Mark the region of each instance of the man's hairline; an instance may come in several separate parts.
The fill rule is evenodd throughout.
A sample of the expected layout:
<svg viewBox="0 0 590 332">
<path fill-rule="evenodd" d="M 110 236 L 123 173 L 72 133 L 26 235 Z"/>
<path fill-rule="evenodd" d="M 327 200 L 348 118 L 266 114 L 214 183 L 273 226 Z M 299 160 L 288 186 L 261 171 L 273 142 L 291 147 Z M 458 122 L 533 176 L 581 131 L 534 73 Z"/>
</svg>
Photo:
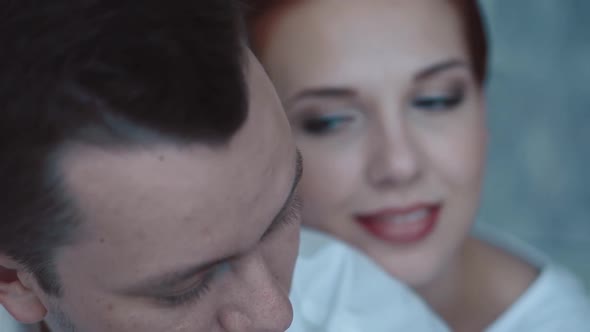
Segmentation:
<svg viewBox="0 0 590 332">
<path fill-rule="evenodd" d="M 84 212 L 79 206 L 78 199 L 72 184 L 68 179 L 66 164 L 74 158 L 82 157 L 74 155 L 81 151 L 86 152 L 92 149 L 102 150 L 108 153 L 130 153 L 154 150 L 162 147 L 177 149 L 187 148 L 192 145 L 215 150 L 222 150 L 228 147 L 231 140 L 236 137 L 239 130 L 235 132 L 226 144 L 217 144 L 213 142 L 198 139 L 186 140 L 178 139 L 169 135 L 153 132 L 149 128 L 142 132 L 150 136 L 143 136 L 150 139 L 143 141 L 139 139 L 115 139 L 111 142 L 102 140 L 97 141 L 85 139 L 81 136 L 72 138 L 59 143 L 48 153 L 43 166 L 43 181 L 47 184 L 56 184 L 59 188 L 57 197 L 51 198 L 64 207 L 64 213 L 69 214 L 75 222 L 64 226 L 65 237 L 63 243 L 56 243 L 46 257 L 45 266 L 56 280 L 52 280 L 61 291 L 57 294 L 49 294 L 60 298 L 62 285 L 57 268 L 58 257 L 61 251 L 70 246 L 82 243 L 86 238 L 84 228 L 87 224 Z M 22 267 L 24 271 L 35 274 L 36 271 L 32 270 L 25 262 L 18 262 Z M 143 130 L 141 126 L 137 124 L 138 129 Z"/>
</svg>

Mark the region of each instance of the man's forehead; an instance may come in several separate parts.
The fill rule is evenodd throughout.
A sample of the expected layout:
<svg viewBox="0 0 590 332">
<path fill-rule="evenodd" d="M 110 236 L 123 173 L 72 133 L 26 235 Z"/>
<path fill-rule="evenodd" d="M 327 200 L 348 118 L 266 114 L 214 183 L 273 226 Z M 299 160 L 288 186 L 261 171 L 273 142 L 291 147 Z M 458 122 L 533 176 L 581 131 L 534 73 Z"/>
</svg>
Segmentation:
<svg viewBox="0 0 590 332">
<path fill-rule="evenodd" d="M 170 270 L 177 265 L 189 265 L 221 255 L 230 255 L 247 237 L 256 237 L 257 228 L 264 228 L 283 199 L 291 180 L 291 166 L 284 170 L 276 160 L 260 164 L 240 158 L 230 158 L 225 161 L 242 167 L 226 167 L 222 164 L 197 162 L 193 159 L 211 153 L 203 150 L 187 151 L 170 148 L 160 148 L 149 151 L 134 152 L 82 151 L 64 167 L 67 186 L 73 196 L 77 207 L 82 213 L 85 242 L 76 247 L 78 254 L 94 258 L 84 263 L 94 266 L 107 266 L 129 274 L 124 280 L 134 279 L 132 274 L 151 273 L 164 269 Z M 267 179 L 278 184 L 275 188 L 263 186 Z M 68 261 L 80 261 L 82 256 L 75 256 Z M 134 264 L 133 271 L 129 270 L 129 264 Z"/>
<path fill-rule="evenodd" d="M 121 218 L 129 224 L 136 219 L 148 220 L 161 218 L 169 221 L 176 218 L 191 218 L 195 210 L 206 208 L 209 214 L 214 215 L 218 212 L 228 210 L 223 205 L 231 203 L 234 210 L 239 210 L 241 206 L 255 203 L 262 189 L 254 179 L 259 180 L 271 175 L 277 162 L 271 158 L 265 163 L 257 163 L 249 157 L 248 151 L 239 151 L 216 150 L 201 146 L 185 147 L 162 146 L 143 149 L 111 150 L 93 147 L 78 147 L 61 163 L 66 187 L 78 208 L 88 218 Z"/>
<path fill-rule="evenodd" d="M 165 187 L 186 188 L 190 186 L 196 188 L 195 181 L 199 184 L 206 181 L 207 177 L 203 175 L 214 170 L 226 162 L 239 156 L 221 151 L 214 151 L 206 147 L 197 145 L 187 146 L 158 145 L 142 147 L 117 148 L 101 147 L 81 144 L 69 148 L 69 152 L 64 154 L 60 164 L 66 182 L 74 191 L 82 193 L 91 190 L 105 190 L 108 184 L 115 188 L 123 185 L 139 189 L 156 186 Z M 181 175 L 190 178 L 190 181 L 178 182 L 173 180 Z M 150 174 L 157 174 L 157 177 L 146 177 Z M 229 167 L 226 171 L 230 171 Z"/>
<path fill-rule="evenodd" d="M 286 137 L 280 145 L 278 136 L 270 146 L 252 140 L 243 142 L 241 149 L 229 148 L 219 151 L 203 147 L 160 147 L 134 151 L 112 150 L 83 147 L 73 150 L 62 162 L 66 187 L 82 215 L 85 244 L 81 243 L 68 261 L 78 263 L 86 257 L 94 258 L 85 262 L 90 270 L 103 265 L 129 274 L 121 278 L 130 281 L 138 274 L 154 274 L 161 270 L 172 270 L 177 266 L 185 266 L 233 254 L 259 237 L 285 199 L 292 184 L 295 149 Z"/>
</svg>

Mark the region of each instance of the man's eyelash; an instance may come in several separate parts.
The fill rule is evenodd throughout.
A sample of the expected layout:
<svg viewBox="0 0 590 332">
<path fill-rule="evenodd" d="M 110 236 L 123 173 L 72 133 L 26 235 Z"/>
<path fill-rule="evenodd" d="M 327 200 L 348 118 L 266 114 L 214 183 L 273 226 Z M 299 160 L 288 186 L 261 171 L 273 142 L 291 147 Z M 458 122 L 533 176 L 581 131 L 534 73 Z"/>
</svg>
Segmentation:
<svg viewBox="0 0 590 332">
<path fill-rule="evenodd" d="M 286 212 L 284 220 L 284 224 L 290 224 L 300 219 L 301 213 L 302 204 L 302 200 L 297 191 L 294 195 L 293 199 L 287 211 Z"/>
<path fill-rule="evenodd" d="M 210 291 L 210 283 L 212 278 L 207 277 L 201 284 L 196 287 L 189 290 L 181 294 L 176 295 L 164 296 L 159 296 L 157 299 L 158 302 L 166 306 L 171 307 L 176 307 L 181 305 L 185 305 L 194 301 L 197 301 Z"/>
<path fill-rule="evenodd" d="M 231 269 L 230 265 L 227 261 L 217 266 L 214 270 L 209 272 L 205 277 L 199 284 L 199 285 L 181 294 L 166 296 L 159 296 L 157 299 L 158 301 L 166 306 L 173 307 L 184 305 L 197 301 L 209 292 L 211 284 L 215 279 Z"/>
<path fill-rule="evenodd" d="M 159 296 L 155 299 L 160 303 L 169 307 L 175 307 L 183 305 L 186 305 L 199 300 L 211 290 L 211 283 L 217 276 L 230 268 L 228 264 L 226 263 L 207 275 L 204 279 L 198 286 L 180 294 L 167 296 Z M 271 226 L 264 235 L 263 239 L 269 236 L 276 231 L 299 220 L 301 211 L 302 202 L 300 196 L 295 192 L 287 209 L 283 213 L 285 214 L 280 218 L 280 222 Z"/>
</svg>

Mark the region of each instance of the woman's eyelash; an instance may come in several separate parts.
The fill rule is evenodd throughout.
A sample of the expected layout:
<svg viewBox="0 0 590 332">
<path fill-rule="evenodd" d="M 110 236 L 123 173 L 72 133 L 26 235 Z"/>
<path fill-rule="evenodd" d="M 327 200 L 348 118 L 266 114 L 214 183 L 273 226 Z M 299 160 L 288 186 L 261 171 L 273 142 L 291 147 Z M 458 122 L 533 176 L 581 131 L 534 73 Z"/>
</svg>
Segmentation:
<svg viewBox="0 0 590 332">
<path fill-rule="evenodd" d="M 341 126 L 353 120 L 352 116 L 326 116 L 324 117 L 314 117 L 304 120 L 302 126 L 307 132 L 318 135 L 321 135 L 337 129 Z"/>
<path fill-rule="evenodd" d="M 417 108 L 429 110 L 449 110 L 454 108 L 461 104 L 464 98 L 464 93 L 456 93 L 456 94 L 445 96 L 433 96 L 419 97 L 415 98 L 412 102 L 412 106 Z"/>
</svg>

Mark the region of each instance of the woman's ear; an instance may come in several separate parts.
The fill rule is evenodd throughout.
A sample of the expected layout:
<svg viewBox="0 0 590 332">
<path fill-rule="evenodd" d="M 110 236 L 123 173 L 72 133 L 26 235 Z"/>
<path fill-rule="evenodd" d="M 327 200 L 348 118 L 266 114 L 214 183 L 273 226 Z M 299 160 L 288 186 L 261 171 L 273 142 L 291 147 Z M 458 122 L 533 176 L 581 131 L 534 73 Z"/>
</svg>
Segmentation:
<svg viewBox="0 0 590 332">
<path fill-rule="evenodd" d="M 25 270 L 23 266 L 5 255 L 0 254 L 0 304 L 18 321 L 25 324 L 31 324 L 41 322 L 45 317 L 47 310 L 40 300 L 37 293 L 39 288 L 35 287 L 37 282 L 31 273 Z"/>
</svg>

